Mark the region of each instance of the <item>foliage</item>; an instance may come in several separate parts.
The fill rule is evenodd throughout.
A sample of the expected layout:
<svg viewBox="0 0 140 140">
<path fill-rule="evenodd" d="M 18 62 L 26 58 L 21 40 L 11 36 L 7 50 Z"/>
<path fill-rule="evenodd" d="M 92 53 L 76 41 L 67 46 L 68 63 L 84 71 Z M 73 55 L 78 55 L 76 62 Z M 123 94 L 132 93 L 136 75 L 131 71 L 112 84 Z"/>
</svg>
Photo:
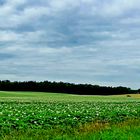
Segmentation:
<svg viewBox="0 0 140 140">
<path fill-rule="evenodd" d="M 73 102 L 66 102 L 68 103 L 60 102 L 53 102 L 43 103 L 39 102 L 29 103 L 22 102 L 24 103 L 18 102 L 1 102 L 0 105 L 0 128 L 12 128 L 16 129 L 37 128 L 44 128 L 42 129 L 50 128 L 54 128 L 58 126 L 65 128 L 65 126 L 67 126 L 74 127 L 87 122 L 91 122 L 93 121 L 100 120 L 104 122 L 110 122 L 121 121 L 127 118 L 139 118 L 140 116 L 140 102 L 114 103 L 90 102 L 92 103 L 86 102 L 77 102 L 79 103 Z"/>
<path fill-rule="evenodd" d="M 9 91 L 32 91 L 49 92 L 66 93 L 72 94 L 89 95 L 113 95 L 138 93 L 138 91 L 137 90 L 133 90 L 129 88 L 125 87 L 110 87 L 102 86 L 87 84 L 76 84 L 72 83 L 56 82 L 51 82 L 47 81 L 41 82 L 32 81 L 18 82 L 19 81 L 12 82 L 8 81 L 10 80 L 6 80 L 4 81 L 0 81 L 0 90 Z"/>
</svg>

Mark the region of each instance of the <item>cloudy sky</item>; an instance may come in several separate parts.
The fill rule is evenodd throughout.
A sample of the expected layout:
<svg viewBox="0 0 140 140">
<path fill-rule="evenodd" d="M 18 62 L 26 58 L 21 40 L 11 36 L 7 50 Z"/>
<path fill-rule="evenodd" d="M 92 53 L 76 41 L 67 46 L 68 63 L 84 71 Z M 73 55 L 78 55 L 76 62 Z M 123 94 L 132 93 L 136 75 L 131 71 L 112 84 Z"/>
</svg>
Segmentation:
<svg viewBox="0 0 140 140">
<path fill-rule="evenodd" d="M 4 80 L 8 79 L 14 81 L 34 80 L 41 81 L 47 80 L 52 81 L 60 81 L 76 83 L 87 83 L 111 86 L 125 86 L 133 88 L 140 88 L 139 81 L 140 83 L 140 5 L 140 0 L 62 0 L 0 0 L 0 79 Z"/>
</svg>

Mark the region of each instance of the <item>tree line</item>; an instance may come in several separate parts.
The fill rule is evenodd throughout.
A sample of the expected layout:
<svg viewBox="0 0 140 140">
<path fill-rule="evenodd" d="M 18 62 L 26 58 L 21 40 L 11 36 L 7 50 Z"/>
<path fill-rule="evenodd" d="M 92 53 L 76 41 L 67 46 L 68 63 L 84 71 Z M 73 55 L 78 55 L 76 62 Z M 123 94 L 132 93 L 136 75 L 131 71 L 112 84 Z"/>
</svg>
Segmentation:
<svg viewBox="0 0 140 140">
<path fill-rule="evenodd" d="M 12 82 L 8 80 L 3 80 L 5 81 L 0 81 L 0 90 L 3 91 L 30 91 L 43 92 L 47 92 L 64 93 L 72 94 L 89 95 L 113 95 L 128 94 L 139 93 L 140 90 L 133 90 L 130 88 L 120 86 L 118 87 L 109 87 L 96 85 L 86 84 L 76 84 L 72 83 L 56 82 L 45 81 L 41 82 L 31 81 L 23 81 L 25 82 L 16 81 Z"/>
</svg>

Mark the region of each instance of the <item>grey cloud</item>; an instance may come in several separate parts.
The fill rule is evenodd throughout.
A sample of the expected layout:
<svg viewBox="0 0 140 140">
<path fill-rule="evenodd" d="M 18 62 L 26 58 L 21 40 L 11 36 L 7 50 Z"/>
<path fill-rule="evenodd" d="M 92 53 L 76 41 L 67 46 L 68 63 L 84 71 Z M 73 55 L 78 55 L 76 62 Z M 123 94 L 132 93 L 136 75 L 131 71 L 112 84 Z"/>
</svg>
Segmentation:
<svg viewBox="0 0 140 140">
<path fill-rule="evenodd" d="M 70 0 L 53 0 L 49 1 L 43 0 L 36 1 L 32 0 L 29 1 L 25 0 L 7 0 L 5 1 L 0 1 L 1 5 L 0 12 L 0 66 L 1 64 L 0 76 L 2 79 L 19 80 L 52 80 L 73 82 L 80 83 L 89 83 L 105 85 L 114 85 L 112 86 L 122 85 L 137 88 L 139 79 L 140 53 L 139 44 L 140 44 L 139 14 L 140 10 L 138 0 L 123 1 L 119 0 L 108 1 L 100 0 L 76 0 L 78 1 Z"/>
</svg>

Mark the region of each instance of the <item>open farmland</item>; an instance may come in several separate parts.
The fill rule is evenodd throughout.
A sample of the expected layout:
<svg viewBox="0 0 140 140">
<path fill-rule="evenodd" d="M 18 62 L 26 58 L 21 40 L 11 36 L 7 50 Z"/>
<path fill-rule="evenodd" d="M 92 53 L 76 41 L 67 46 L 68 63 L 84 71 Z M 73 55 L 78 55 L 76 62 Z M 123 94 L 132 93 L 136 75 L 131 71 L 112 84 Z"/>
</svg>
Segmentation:
<svg viewBox="0 0 140 140">
<path fill-rule="evenodd" d="M 135 95 L 105 96 L 84 96 L 64 94 L 31 92 L 4 92 L 0 91 L 0 127 L 1 131 L 0 135 L 1 139 L 5 140 L 12 139 L 24 139 L 22 140 L 31 139 L 86 139 L 97 139 L 97 137 L 100 139 L 109 139 L 109 136 L 118 136 L 114 133 L 121 131 L 122 138 L 136 138 L 139 133 L 137 135 L 138 130 L 140 130 L 139 126 L 140 112 L 140 94 Z M 131 136 L 127 135 L 123 136 L 123 131 L 131 132 Z"/>
</svg>

